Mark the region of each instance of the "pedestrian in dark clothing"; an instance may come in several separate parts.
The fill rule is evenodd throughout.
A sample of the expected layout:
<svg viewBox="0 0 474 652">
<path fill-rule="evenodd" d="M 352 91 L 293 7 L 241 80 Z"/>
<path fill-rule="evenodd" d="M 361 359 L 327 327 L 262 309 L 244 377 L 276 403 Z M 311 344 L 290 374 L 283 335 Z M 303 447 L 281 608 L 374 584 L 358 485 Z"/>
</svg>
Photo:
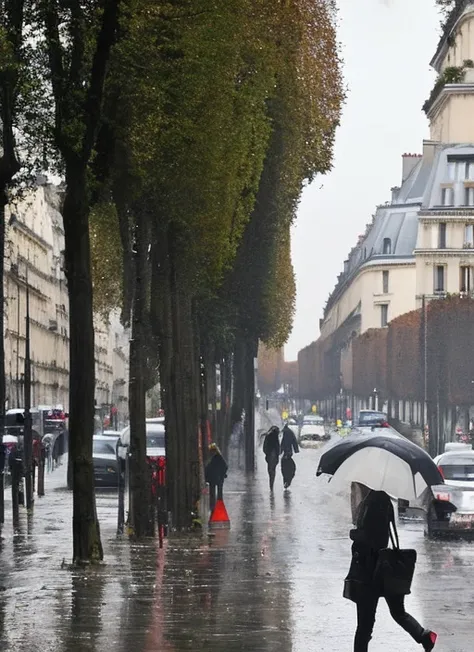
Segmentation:
<svg viewBox="0 0 474 652">
<path fill-rule="evenodd" d="M 283 455 L 281 462 L 281 467 L 285 490 L 290 486 L 296 471 L 296 466 L 294 460 L 292 459 L 293 453 L 299 453 L 299 446 L 295 435 L 292 429 L 286 424 L 284 428 L 280 450 Z"/>
<path fill-rule="evenodd" d="M 282 433 L 281 450 L 280 448 L 282 454 L 290 457 L 295 453 L 299 453 L 299 448 L 297 440 L 295 435 L 292 429 L 286 424 L 283 429 Z"/>
<path fill-rule="evenodd" d="M 207 464 L 205 470 L 205 481 L 209 484 L 210 492 L 210 508 L 213 512 L 216 502 L 216 492 L 217 494 L 217 500 L 223 500 L 223 487 L 224 481 L 227 475 L 228 466 L 217 445 L 214 443 L 209 446 L 209 450 L 211 454 L 211 458 Z"/>
<path fill-rule="evenodd" d="M 273 426 L 268 432 L 265 438 L 263 446 L 263 452 L 264 452 L 267 464 L 267 468 L 269 477 L 270 491 L 273 491 L 277 464 L 278 466 L 280 452 L 279 429 L 277 426 Z"/>
<path fill-rule="evenodd" d="M 374 577 L 379 551 L 388 546 L 390 524 L 394 519 L 394 510 L 391 498 L 383 491 L 371 491 L 362 502 L 358 511 L 356 529 L 350 531 L 350 537 L 353 541 L 351 569 L 347 578 L 351 587 L 350 593 L 357 606 L 357 627 L 354 644 L 354 652 L 367 652 L 372 635 L 380 593 L 375 585 Z M 384 595 L 392 617 L 417 643 L 421 644 L 426 652 L 430 652 L 434 647 L 437 637 L 435 633 L 424 629 L 405 609 L 403 595 Z"/>
</svg>

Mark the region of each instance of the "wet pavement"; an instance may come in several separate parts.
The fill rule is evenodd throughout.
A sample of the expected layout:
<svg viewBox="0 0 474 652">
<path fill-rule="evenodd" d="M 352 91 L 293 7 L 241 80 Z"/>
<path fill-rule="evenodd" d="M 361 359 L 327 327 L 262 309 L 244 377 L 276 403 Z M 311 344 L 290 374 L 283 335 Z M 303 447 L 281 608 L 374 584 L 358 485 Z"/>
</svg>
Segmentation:
<svg viewBox="0 0 474 652">
<path fill-rule="evenodd" d="M 73 572 L 67 567 L 71 556 L 71 497 L 64 488 L 65 466 L 47 477 L 46 496 L 36 500 L 34 514 L 29 518 L 23 513 L 18 531 L 13 534 L 9 511 L 0 543 L 0 650 L 19 652 L 200 652 L 351 652 L 355 617 L 355 606 L 342 598 L 342 588 L 350 558 L 350 510 L 347 495 L 335 495 L 323 479 L 314 477 L 320 451 L 304 450 L 296 457 L 297 474 L 291 489 L 285 493 L 278 475 L 274 497 L 269 494 L 263 455 L 259 449 L 257 478 L 248 481 L 240 472 L 231 470 L 225 489 L 226 505 L 233 524 L 230 532 L 220 531 L 213 537 L 170 538 L 161 551 L 154 541 L 137 545 L 116 537 L 117 495 L 99 491 L 98 504 L 106 562 L 98 567 Z M 422 522 L 411 521 L 400 524 L 402 546 L 417 548 L 419 556 L 412 596 L 407 598 L 407 608 L 427 626 L 436 629 L 440 636 L 437 652 L 472 652 L 472 611 L 474 607 L 474 545 L 464 541 L 425 541 Z M 371 652 L 409 652 L 421 649 L 392 622 L 384 602 L 379 609 Z"/>
</svg>

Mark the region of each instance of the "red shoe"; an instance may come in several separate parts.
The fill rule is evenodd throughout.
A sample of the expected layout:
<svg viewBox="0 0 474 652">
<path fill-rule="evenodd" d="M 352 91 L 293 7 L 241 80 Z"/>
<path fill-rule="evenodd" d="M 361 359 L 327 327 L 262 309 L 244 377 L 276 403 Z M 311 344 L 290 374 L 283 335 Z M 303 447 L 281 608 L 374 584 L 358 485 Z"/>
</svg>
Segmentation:
<svg viewBox="0 0 474 652">
<path fill-rule="evenodd" d="M 426 630 L 423 635 L 421 643 L 425 652 L 431 652 L 436 644 L 437 638 L 437 634 L 432 631 Z"/>
</svg>

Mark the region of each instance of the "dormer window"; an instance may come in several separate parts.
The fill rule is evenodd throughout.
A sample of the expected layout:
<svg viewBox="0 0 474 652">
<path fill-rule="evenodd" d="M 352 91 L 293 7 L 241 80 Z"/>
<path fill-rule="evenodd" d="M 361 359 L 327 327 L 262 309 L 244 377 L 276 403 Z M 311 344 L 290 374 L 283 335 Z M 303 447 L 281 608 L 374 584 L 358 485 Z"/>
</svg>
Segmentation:
<svg viewBox="0 0 474 652">
<path fill-rule="evenodd" d="M 465 197 L 464 204 L 467 206 L 474 206 L 474 187 L 468 186 L 470 187 L 465 187 L 464 191 L 465 193 Z"/>
<path fill-rule="evenodd" d="M 452 181 L 465 181 L 474 180 L 474 156 L 458 155 L 448 155 L 448 169 L 449 179 Z"/>
<path fill-rule="evenodd" d="M 388 255 L 392 254 L 391 239 L 389 238 L 384 238 L 383 243 L 383 254 Z"/>
<path fill-rule="evenodd" d="M 454 197 L 453 188 L 449 187 L 446 187 L 441 189 L 441 205 L 444 206 L 452 206 L 454 202 Z"/>
</svg>

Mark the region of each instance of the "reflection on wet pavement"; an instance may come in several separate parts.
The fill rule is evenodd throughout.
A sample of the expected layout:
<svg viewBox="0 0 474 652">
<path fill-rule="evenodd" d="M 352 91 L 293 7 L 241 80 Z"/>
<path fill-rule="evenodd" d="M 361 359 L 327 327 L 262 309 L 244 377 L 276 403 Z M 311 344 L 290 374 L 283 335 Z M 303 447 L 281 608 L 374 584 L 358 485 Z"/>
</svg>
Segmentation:
<svg viewBox="0 0 474 652">
<path fill-rule="evenodd" d="M 319 452 L 307 449 L 297 456 L 297 474 L 291 488 L 284 492 L 280 475 L 277 479 L 274 495 L 269 494 L 261 450 L 257 477 L 249 481 L 237 472 L 231 473 L 224 492 L 233 528 L 210 536 L 172 537 L 161 551 L 153 540 L 135 545 L 116 537 L 117 497 L 112 493 L 98 493 L 98 507 L 106 559 L 102 566 L 76 571 L 67 568 L 71 553 L 70 530 L 70 496 L 62 487 L 64 480 L 61 470 L 48 477 L 47 495 L 36 502 L 34 514 L 28 518 L 23 511 L 16 530 L 8 519 L 0 540 L 0 650 L 22 652 L 183 652 L 187 650 L 217 652 L 351 652 L 355 620 L 354 605 L 342 598 L 342 584 L 350 561 L 350 513 L 347 495 L 334 495 L 324 480 L 315 477 Z M 471 615 L 474 599 L 474 546 L 464 541 L 426 541 L 421 522 L 411 521 L 401 525 L 402 545 L 418 549 L 419 557 L 413 593 L 407 600 L 408 609 L 420 620 L 440 633 L 438 652 L 471 652 Z M 385 605 L 381 604 L 370 652 L 408 652 L 419 649 L 391 620 Z"/>
</svg>

